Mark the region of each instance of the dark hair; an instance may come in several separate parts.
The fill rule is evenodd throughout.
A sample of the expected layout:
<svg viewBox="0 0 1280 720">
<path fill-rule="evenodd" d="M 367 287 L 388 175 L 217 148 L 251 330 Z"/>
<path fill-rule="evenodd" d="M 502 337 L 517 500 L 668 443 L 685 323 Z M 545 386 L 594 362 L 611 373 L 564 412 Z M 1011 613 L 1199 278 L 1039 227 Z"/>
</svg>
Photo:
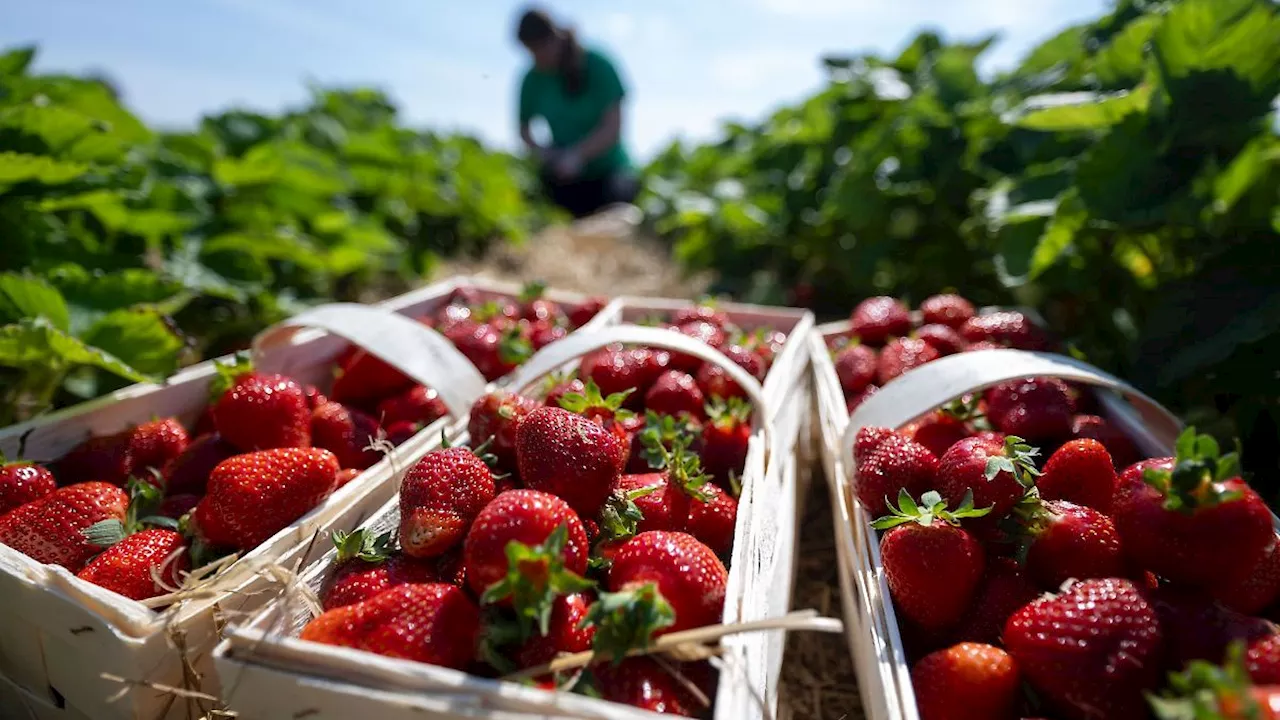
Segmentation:
<svg viewBox="0 0 1280 720">
<path fill-rule="evenodd" d="M 554 38 L 561 38 L 562 47 L 558 68 L 567 94 L 576 95 L 582 92 L 586 84 L 585 61 L 585 51 L 579 42 L 573 29 L 558 26 L 547 12 L 536 8 L 528 10 L 521 16 L 517 31 L 517 39 L 528 48 Z"/>
</svg>

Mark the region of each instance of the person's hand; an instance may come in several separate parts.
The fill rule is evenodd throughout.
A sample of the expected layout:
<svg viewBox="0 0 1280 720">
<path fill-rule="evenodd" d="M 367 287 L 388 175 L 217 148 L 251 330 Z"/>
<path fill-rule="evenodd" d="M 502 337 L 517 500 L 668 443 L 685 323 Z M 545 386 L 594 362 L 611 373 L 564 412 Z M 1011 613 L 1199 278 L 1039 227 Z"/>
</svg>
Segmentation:
<svg viewBox="0 0 1280 720">
<path fill-rule="evenodd" d="M 534 154 L 539 165 L 548 167 L 552 166 L 559 154 L 558 151 L 550 147 L 543 147 L 539 146 L 534 148 Z"/>
<path fill-rule="evenodd" d="M 572 150 L 568 150 L 561 153 L 556 157 L 552 158 L 551 162 L 551 166 L 556 175 L 562 180 L 569 180 L 575 178 L 581 171 L 583 163 L 581 156 Z"/>
</svg>

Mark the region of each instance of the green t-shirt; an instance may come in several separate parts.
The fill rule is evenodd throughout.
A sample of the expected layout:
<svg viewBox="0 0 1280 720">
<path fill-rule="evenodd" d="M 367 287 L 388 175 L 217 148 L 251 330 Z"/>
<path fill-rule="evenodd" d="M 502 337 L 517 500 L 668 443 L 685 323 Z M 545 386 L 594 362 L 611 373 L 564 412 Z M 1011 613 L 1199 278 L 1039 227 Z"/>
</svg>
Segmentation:
<svg viewBox="0 0 1280 720">
<path fill-rule="evenodd" d="M 557 72 L 546 72 L 533 68 L 527 71 L 521 83 L 519 103 L 519 117 L 521 124 L 529 123 L 533 118 L 542 117 L 550 127 L 553 146 L 558 148 L 569 147 L 583 140 L 595 130 L 607 109 L 624 98 L 626 91 L 612 62 L 599 51 L 588 48 L 585 52 L 585 85 L 577 96 L 566 95 L 563 79 Z M 599 178 L 630 167 L 632 162 L 620 141 L 584 166 L 582 176 L 586 178 Z"/>
</svg>

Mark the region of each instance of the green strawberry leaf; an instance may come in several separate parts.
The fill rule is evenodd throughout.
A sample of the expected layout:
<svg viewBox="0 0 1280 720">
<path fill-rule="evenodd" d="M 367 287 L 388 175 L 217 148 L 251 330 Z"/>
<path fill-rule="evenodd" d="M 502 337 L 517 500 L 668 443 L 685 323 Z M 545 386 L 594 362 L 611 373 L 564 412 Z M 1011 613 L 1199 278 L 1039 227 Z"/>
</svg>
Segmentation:
<svg viewBox="0 0 1280 720">
<path fill-rule="evenodd" d="M 559 400 L 560 408 L 579 414 L 585 414 L 591 410 L 611 412 L 615 418 L 621 420 L 630 416 L 621 408 L 628 397 L 636 390 L 632 388 L 603 397 L 599 388 L 594 381 L 589 379 L 586 383 L 584 392 L 572 392 L 564 394 Z"/>
<path fill-rule="evenodd" d="M 373 564 L 381 563 L 390 557 L 392 536 L 391 531 L 381 534 L 375 534 L 371 529 L 359 529 L 350 533 L 340 530 L 334 530 L 331 534 L 331 539 L 337 551 L 337 562 L 341 562 L 351 559 L 359 559 L 365 562 Z"/>
<path fill-rule="evenodd" d="M 127 535 L 124 524 L 120 520 L 112 518 L 97 522 L 81 531 L 87 542 L 95 546 L 103 548 L 109 548 L 122 541 Z"/>
<path fill-rule="evenodd" d="M 978 509 L 974 508 L 973 491 L 967 491 L 960 504 L 953 510 L 948 510 L 945 501 L 937 491 L 929 491 L 923 494 L 918 505 L 904 487 L 900 491 L 896 505 L 886 497 L 886 505 L 890 511 L 889 515 L 874 520 L 871 524 L 874 529 L 885 530 L 909 523 L 916 523 L 926 527 L 931 526 L 936 518 L 954 526 L 960 526 L 963 519 L 982 517 L 990 513 L 994 506 Z"/>
<path fill-rule="evenodd" d="M 568 527 L 562 523 L 542 544 L 531 546 L 512 540 L 505 547 L 508 564 L 507 576 L 492 585 L 481 595 L 481 605 L 490 605 L 509 598 L 517 616 L 523 637 L 530 637 L 534 626 L 545 636 L 548 632 L 555 596 L 591 589 L 595 584 L 565 568 L 563 552 L 567 542 Z"/>
<path fill-rule="evenodd" d="M 662 488 L 661 483 L 632 490 L 615 490 L 606 501 L 601 511 L 599 526 L 603 540 L 620 541 L 633 537 L 637 532 L 638 524 L 644 520 L 644 514 L 634 501 L 639 498 L 650 494 Z"/>
<path fill-rule="evenodd" d="M 1189 514 L 1195 510 L 1237 500 L 1244 496 L 1242 491 L 1225 487 L 1220 484 L 1240 476 L 1240 460 L 1238 451 L 1222 454 L 1220 445 L 1211 435 L 1197 433 L 1193 425 L 1182 432 L 1175 443 L 1174 465 L 1172 469 L 1148 468 L 1143 472 L 1143 481 L 1164 495 L 1163 507 L 1168 510 Z"/>
<path fill-rule="evenodd" d="M 1230 718 L 1265 718 L 1263 706 L 1251 695 L 1252 685 L 1244 660 L 1245 649 L 1243 641 L 1234 641 L 1228 646 L 1226 662 L 1221 666 L 1202 660 L 1192 660 L 1182 672 L 1171 674 L 1164 695 L 1146 694 L 1147 699 L 1157 717 L 1163 720 L 1214 720 L 1228 716 L 1227 711 L 1231 708 Z"/>
<path fill-rule="evenodd" d="M 594 624 L 596 629 L 593 641 L 593 651 L 610 658 L 615 665 L 621 662 L 630 650 L 643 649 L 651 644 L 654 633 L 673 624 L 675 620 L 675 611 L 662 595 L 654 583 L 646 583 L 641 586 L 613 593 L 601 593 L 598 600 L 589 608 L 579 627 L 584 628 Z"/>
<path fill-rule="evenodd" d="M 216 375 L 210 384 L 209 394 L 210 402 L 215 402 L 232 387 L 240 377 L 253 371 L 254 367 L 249 352 L 243 351 L 231 356 L 227 362 L 214 361 Z"/>
<path fill-rule="evenodd" d="M 546 283 L 538 280 L 534 280 L 527 283 L 522 287 L 518 296 L 519 302 L 526 303 L 543 297 L 548 287 Z"/>
</svg>

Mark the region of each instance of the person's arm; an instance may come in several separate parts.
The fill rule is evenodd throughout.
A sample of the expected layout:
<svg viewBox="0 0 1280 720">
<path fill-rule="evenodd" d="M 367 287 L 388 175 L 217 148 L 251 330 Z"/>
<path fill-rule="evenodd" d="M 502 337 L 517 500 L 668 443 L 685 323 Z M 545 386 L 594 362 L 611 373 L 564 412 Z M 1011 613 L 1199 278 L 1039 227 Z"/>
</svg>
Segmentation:
<svg viewBox="0 0 1280 720">
<path fill-rule="evenodd" d="M 578 155 L 584 163 L 596 158 L 617 144 L 621 136 L 621 103 L 614 103 L 605 112 L 594 130 L 582 141 L 573 147 L 572 151 Z"/>
<path fill-rule="evenodd" d="M 532 135 L 531 128 L 531 122 L 535 114 L 534 105 L 529 78 L 527 74 L 522 81 L 519 94 L 518 111 L 519 134 L 529 153 L 539 160 L 545 162 L 548 155 L 548 149 L 538 144 Z"/>
<path fill-rule="evenodd" d="M 613 63 L 602 55 L 592 52 L 588 58 L 589 81 L 593 87 L 593 91 L 601 94 L 606 108 L 595 128 L 589 135 L 562 155 L 559 160 L 561 175 L 575 176 L 585 163 L 605 153 L 620 141 L 621 133 L 621 104 L 626 95 L 626 90 Z"/>
</svg>

